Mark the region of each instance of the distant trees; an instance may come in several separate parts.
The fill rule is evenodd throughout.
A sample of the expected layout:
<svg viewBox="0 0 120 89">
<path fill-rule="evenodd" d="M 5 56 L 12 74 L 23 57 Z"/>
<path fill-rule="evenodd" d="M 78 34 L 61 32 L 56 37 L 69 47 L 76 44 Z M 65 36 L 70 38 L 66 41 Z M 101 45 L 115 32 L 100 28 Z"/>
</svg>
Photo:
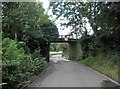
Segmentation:
<svg viewBox="0 0 120 89">
<path fill-rule="evenodd" d="M 62 56 L 67 57 L 68 59 L 69 55 L 69 44 L 67 43 L 62 43 L 59 45 L 59 49 L 60 48 L 62 52 Z"/>
</svg>

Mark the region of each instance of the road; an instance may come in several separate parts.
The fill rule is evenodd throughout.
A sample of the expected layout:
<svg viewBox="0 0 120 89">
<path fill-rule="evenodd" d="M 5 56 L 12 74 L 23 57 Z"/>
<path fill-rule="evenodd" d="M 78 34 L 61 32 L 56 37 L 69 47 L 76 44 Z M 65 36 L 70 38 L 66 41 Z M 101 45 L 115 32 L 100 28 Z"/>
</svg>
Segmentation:
<svg viewBox="0 0 120 89">
<path fill-rule="evenodd" d="M 84 65 L 76 63 L 77 62 L 70 61 L 63 58 L 59 55 L 55 55 L 50 58 L 52 62 L 52 64 L 50 68 L 42 75 L 30 84 L 28 87 L 101 87 L 101 84 L 102 80 L 107 79 L 90 68 Z"/>
</svg>

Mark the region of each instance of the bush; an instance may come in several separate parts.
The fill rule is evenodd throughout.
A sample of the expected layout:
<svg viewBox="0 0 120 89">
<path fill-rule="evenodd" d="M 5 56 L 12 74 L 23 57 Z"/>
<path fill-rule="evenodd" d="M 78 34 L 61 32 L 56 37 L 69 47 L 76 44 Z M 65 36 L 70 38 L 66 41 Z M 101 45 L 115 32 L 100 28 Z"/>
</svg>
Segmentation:
<svg viewBox="0 0 120 89">
<path fill-rule="evenodd" d="M 17 41 L 9 39 L 10 38 L 5 38 L 4 40 L 3 38 L 2 45 L 2 53 L 3 51 L 2 57 L 3 65 L 2 69 L 3 67 L 2 76 L 2 81 L 7 84 L 3 86 L 3 89 L 18 89 L 23 85 L 22 83 L 32 75 L 36 74 L 37 73 L 45 67 L 47 63 L 44 60 L 40 55 L 40 54 L 34 57 L 36 58 L 32 59 L 31 55 L 25 54 L 25 52 L 23 48 L 21 47 L 18 48 L 18 44 Z"/>
</svg>

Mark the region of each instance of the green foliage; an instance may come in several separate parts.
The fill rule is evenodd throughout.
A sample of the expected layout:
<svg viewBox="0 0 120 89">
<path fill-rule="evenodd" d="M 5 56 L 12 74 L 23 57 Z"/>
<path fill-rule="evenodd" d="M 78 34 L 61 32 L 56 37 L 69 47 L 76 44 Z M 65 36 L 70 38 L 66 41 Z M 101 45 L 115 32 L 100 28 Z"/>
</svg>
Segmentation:
<svg viewBox="0 0 120 89">
<path fill-rule="evenodd" d="M 68 57 L 69 55 L 69 45 L 66 43 L 62 43 L 61 45 L 60 43 L 60 48 L 62 51 L 62 56 Z"/>
<path fill-rule="evenodd" d="M 62 51 L 61 47 L 59 47 L 63 44 L 59 43 L 51 43 L 50 46 L 50 51 Z"/>
<path fill-rule="evenodd" d="M 49 41 L 51 39 L 57 38 L 58 36 L 58 32 L 57 28 L 51 20 L 49 20 L 49 17 L 45 14 L 44 13 L 44 9 L 42 7 L 41 3 L 34 3 L 28 2 L 30 3 L 12 2 L 5 2 L 1 3 L 3 4 L 3 26 L 2 26 L 4 34 L 4 37 L 9 37 L 13 39 L 17 38 L 19 40 L 30 39 L 27 37 L 31 37 L 33 39 L 43 39 L 47 41 Z"/>
<path fill-rule="evenodd" d="M 46 48 L 46 45 L 43 44 L 47 44 L 47 46 L 50 42 L 50 41 L 58 38 L 58 30 L 56 26 L 49 18 L 49 16 L 44 13 L 44 9 L 42 7 L 41 3 L 33 2 L 25 3 L 27 2 L 3 2 L 3 8 L 2 25 L 3 33 L 4 33 L 3 37 L 8 37 L 12 39 L 15 39 L 19 41 L 24 41 L 26 44 L 24 48 L 27 53 L 35 53 L 33 52 L 37 49 L 35 48 L 40 48 L 42 53 L 44 53 L 44 51 L 48 51 L 46 49 L 42 49 L 42 48 Z"/>
<path fill-rule="evenodd" d="M 36 72 L 36 74 L 40 72 L 39 70 L 41 70 L 45 67 L 47 66 L 47 61 L 46 63 L 45 58 L 42 57 L 40 53 L 40 49 L 36 49 L 34 53 L 31 55 L 34 62 L 34 64 L 32 68 L 32 71 Z"/>
<path fill-rule="evenodd" d="M 87 65 L 98 71 L 100 71 L 100 72 L 105 74 L 110 77 L 116 80 L 117 82 L 118 80 L 118 69 L 119 69 L 118 65 L 118 61 L 119 57 L 118 59 L 119 55 L 117 53 L 113 55 L 113 53 L 109 53 L 108 55 L 103 54 L 105 53 L 101 53 L 99 54 L 94 57 L 90 56 L 84 59 L 85 60 L 80 60 L 80 63 Z"/>
<path fill-rule="evenodd" d="M 81 35 L 81 37 L 80 39 L 83 52 L 84 53 L 83 58 L 87 57 L 90 55 L 94 56 L 97 55 L 98 52 L 103 52 L 106 54 L 110 52 L 108 51 L 112 51 L 119 52 L 120 48 L 120 27 L 120 16 L 119 18 L 120 12 L 120 2 L 116 3 L 117 2 L 90 2 L 92 3 L 86 2 L 54 2 L 50 4 L 54 15 L 58 16 L 57 17 L 56 19 L 57 19 L 62 16 L 66 18 L 68 21 L 64 23 L 64 22 L 60 24 L 67 26 L 72 26 L 71 33 L 72 34 L 76 34 Z M 86 27 L 86 23 L 90 23 L 91 29 L 88 30 Z M 91 36 L 90 32 L 93 31 L 92 35 Z"/>
<path fill-rule="evenodd" d="M 36 49 L 32 55 L 31 55 L 33 59 L 39 58 L 40 60 L 42 58 L 40 53 L 40 49 Z"/>
<path fill-rule="evenodd" d="M 57 45 L 56 43 L 51 43 L 50 46 L 50 51 L 56 51 L 57 47 L 56 49 Z"/>
<path fill-rule="evenodd" d="M 18 51 L 17 48 L 17 44 L 16 46 L 17 42 L 13 40 L 11 40 L 8 38 L 7 38 L 3 40 L 2 45 L 3 49 L 2 50 L 3 54 L 4 52 L 3 57 L 4 55 L 3 60 L 7 61 L 5 60 L 9 59 L 11 62 L 11 60 L 15 60 L 18 59 L 16 60 L 25 59 L 24 56 L 25 58 L 24 51 L 21 47 Z"/>
<path fill-rule="evenodd" d="M 92 59 L 94 58 L 90 57 L 87 57 L 87 58 L 83 60 L 81 59 L 80 63 L 90 66 L 96 61 Z"/>
<path fill-rule="evenodd" d="M 18 89 L 23 85 L 22 83 L 31 76 L 31 75 L 36 74 L 41 71 L 42 71 L 43 68 L 46 67 L 47 63 L 41 56 L 39 53 L 39 56 L 35 50 L 35 53 L 34 54 L 35 58 L 31 59 L 33 58 L 29 55 L 25 54 L 25 52 L 23 48 L 22 47 L 20 48 L 17 47 L 17 41 L 9 39 L 10 38 L 5 38 L 4 40 L 3 38 L 2 45 L 2 50 L 3 54 L 2 57 L 3 65 L 2 69 L 3 67 L 2 76 L 2 81 L 7 84 L 2 87 L 5 89 Z"/>
<path fill-rule="evenodd" d="M 2 53 L 3 67 L 3 82 L 7 84 L 2 87 L 5 89 L 18 89 L 23 85 L 25 80 L 29 78 L 31 76 L 40 72 L 47 66 L 47 62 L 44 60 L 46 60 L 49 47 L 49 44 L 51 40 L 59 38 L 58 37 L 58 30 L 56 26 L 49 18 L 49 16 L 44 13 L 44 9 L 42 7 L 41 3 L 33 2 L 2 2 L 2 27 L 3 35 L 2 33 L 3 38 L 2 45 L 2 49 L 3 55 Z"/>
</svg>

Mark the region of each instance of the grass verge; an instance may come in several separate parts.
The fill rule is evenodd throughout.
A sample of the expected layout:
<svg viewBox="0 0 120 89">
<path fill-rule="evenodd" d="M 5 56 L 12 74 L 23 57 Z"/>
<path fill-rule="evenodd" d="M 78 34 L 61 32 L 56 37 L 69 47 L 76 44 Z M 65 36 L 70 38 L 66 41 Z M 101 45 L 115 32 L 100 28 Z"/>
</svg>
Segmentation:
<svg viewBox="0 0 120 89">
<path fill-rule="evenodd" d="M 95 70 L 96 70 L 101 73 L 104 74 L 109 77 L 118 82 L 119 80 L 118 75 L 119 77 L 120 73 L 118 73 L 118 68 L 120 70 L 116 62 L 116 64 L 113 64 L 113 60 L 112 62 L 110 58 L 109 61 L 107 57 L 104 57 L 101 55 L 98 56 L 94 57 L 89 57 L 83 60 L 80 60 L 80 63 L 83 64 L 84 64 L 94 69 Z"/>
</svg>

